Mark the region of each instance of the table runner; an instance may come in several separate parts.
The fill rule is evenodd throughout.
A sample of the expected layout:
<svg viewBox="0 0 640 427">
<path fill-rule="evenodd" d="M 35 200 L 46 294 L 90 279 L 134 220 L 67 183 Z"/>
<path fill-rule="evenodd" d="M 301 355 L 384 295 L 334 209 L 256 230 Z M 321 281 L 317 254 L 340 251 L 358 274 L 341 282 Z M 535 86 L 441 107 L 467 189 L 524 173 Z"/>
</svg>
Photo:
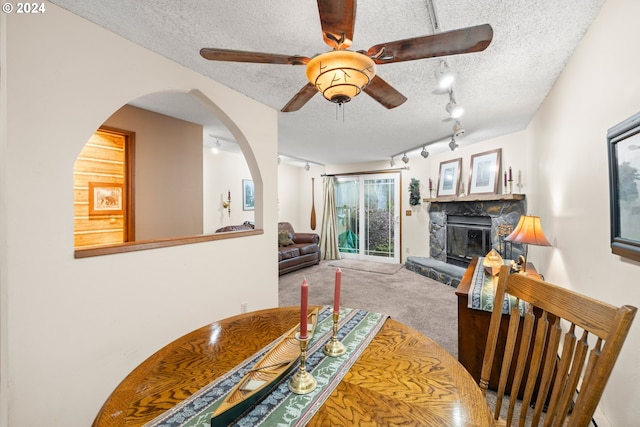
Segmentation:
<svg viewBox="0 0 640 427">
<path fill-rule="evenodd" d="M 314 415 L 377 333 L 389 316 L 377 313 L 347 308 L 342 308 L 340 314 L 338 337 L 346 347 L 346 353 L 338 357 L 328 357 L 321 351 L 332 335 L 332 309 L 327 306 L 320 310 L 315 332 L 309 343 L 307 351 L 307 371 L 311 372 L 317 380 L 318 386 L 313 392 L 305 395 L 296 395 L 288 390 L 288 381 L 298 370 L 297 366 L 280 384 L 276 385 L 269 395 L 233 424 L 240 427 L 261 425 L 268 426 L 291 427 L 305 425 Z M 218 378 L 190 397 L 145 425 L 145 427 L 209 427 L 211 423 L 211 414 L 221 403 L 228 392 L 261 357 L 280 340 L 281 336 L 240 364 L 233 370 Z"/>
<path fill-rule="evenodd" d="M 497 281 L 497 276 L 494 277 L 486 273 L 483 263 L 485 257 L 479 257 L 472 278 L 468 300 L 468 307 L 474 309 L 492 312 L 494 303 L 494 296 L 496 291 Z M 516 301 L 516 298 L 506 293 L 503 303 L 503 314 L 509 314 Z M 524 313 L 522 301 L 519 301 L 519 307 L 521 314 Z"/>
</svg>

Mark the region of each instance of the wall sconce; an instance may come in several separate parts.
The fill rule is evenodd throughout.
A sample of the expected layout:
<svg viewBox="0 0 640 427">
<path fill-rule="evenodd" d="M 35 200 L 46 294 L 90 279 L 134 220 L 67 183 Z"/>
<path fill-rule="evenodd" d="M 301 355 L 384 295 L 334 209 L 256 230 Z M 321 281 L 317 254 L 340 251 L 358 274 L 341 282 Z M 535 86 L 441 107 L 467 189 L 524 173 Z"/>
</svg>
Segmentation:
<svg viewBox="0 0 640 427">
<path fill-rule="evenodd" d="M 230 190 L 228 191 L 227 200 L 222 203 L 223 208 L 227 209 L 229 217 L 230 217 L 231 211 L 230 205 L 231 206 Z"/>
</svg>

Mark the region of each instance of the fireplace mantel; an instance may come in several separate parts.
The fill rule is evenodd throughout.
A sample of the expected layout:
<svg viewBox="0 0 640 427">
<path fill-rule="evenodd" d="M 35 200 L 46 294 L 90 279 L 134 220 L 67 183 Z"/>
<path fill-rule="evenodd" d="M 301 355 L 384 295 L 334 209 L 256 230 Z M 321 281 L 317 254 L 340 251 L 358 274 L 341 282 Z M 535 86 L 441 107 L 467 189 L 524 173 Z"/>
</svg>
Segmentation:
<svg viewBox="0 0 640 427">
<path fill-rule="evenodd" d="M 423 202 L 445 203 L 458 202 L 465 202 L 488 201 L 517 201 L 526 199 L 524 194 L 474 194 L 461 197 L 453 196 L 448 196 L 433 198 L 424 198 Z"/>
</svg>

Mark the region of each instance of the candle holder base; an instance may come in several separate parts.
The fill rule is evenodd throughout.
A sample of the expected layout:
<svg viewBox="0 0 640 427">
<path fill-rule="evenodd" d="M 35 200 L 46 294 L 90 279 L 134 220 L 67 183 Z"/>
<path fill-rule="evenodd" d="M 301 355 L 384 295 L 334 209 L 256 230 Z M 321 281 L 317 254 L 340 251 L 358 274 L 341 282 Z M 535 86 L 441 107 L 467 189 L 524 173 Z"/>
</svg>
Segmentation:
<svg viewBox="0 0 640 427">
<path fill-rule="evenodd" d="M 290 391 L 296 394 L 301 394 L 299 395 L 307 394 L 315 390 L 317 386 L 317 382 L 315 378 L 309 373 L 305 371 L 301 372 L 299 371 L 292 377 L 288 385 Z"/>
<path fill-rule="evenodd" d="M 334 311 L 332 315 L 333 325 L 333 330 L 332 337 L 323 349 L 324 354 L 331 357 L 336 357 L 341 355 L 345 353 L 346 349 L 343 343 L 338 340 L 337 335 L 338 329 L 339 313 L 339 309 L 333 309 L 338 311 Z"/>
<path fill-rule="evenodd" d="M 296 334 L 296 338 L 300 343 L 300 365 L 299 370 L 290 380 L 288 384 L 290 391 L 296 394 L 307 394 L 313 391 L 317 386 L 317 381 L 311 374 L 306 371 L 307 346 L 310 338 L 300 338 L 300 333 Z"/>
<path fill-rule="evenodd" d="M 324 354 L 331 357 L 336 357 L 341 355 L 345 353 L 346 351 L 344 344 L 336 339 L 332 338 L 325 346 L 323 350 Z"/>
</svg>

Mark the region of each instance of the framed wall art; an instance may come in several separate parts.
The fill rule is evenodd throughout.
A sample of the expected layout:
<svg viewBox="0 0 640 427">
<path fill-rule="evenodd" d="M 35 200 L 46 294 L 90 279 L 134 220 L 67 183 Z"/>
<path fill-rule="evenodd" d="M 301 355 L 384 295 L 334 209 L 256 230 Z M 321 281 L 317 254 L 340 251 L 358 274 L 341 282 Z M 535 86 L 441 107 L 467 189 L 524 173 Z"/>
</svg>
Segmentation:
<svg viewBox="0 0 640 427">
<path fill-rule="evenodd" d="M 123 184 L 99 182 L 89 182 L 89 216 L 102 215 L 121 215 L 124 213 L 123 198 Z"/>
<path fill-rule="evenodd" d="M 468 190 L 469 194 L 479 194 L 488 193 L 495 194 L 498 192 L 501 158 L 501 149 L 494 150 L 472 155 L 471 160 L 469 176 L 469 183 Z"/>
<path fill-rule="evenodd" d="M 245 211 L 254 210 L 254 184 L 252 180 L 242 180 L 242 184 L 243 210 Z"/>
<path fill-rule="evenodd" d="M 607 136 L 609 169 L 611 240 L 611 247 L 612 253 L 635 260 L 640 262 L 640 118 L 640 112 L 608 130 Z"/>
<path fill-rule="evenodd" d="M 460 158 L 442 162 L 440 164 L 437 193 L 437 197 L 446 196 L 457 196 L 458 194 L 460 176 L 462 159 Z"/>
</svg>

